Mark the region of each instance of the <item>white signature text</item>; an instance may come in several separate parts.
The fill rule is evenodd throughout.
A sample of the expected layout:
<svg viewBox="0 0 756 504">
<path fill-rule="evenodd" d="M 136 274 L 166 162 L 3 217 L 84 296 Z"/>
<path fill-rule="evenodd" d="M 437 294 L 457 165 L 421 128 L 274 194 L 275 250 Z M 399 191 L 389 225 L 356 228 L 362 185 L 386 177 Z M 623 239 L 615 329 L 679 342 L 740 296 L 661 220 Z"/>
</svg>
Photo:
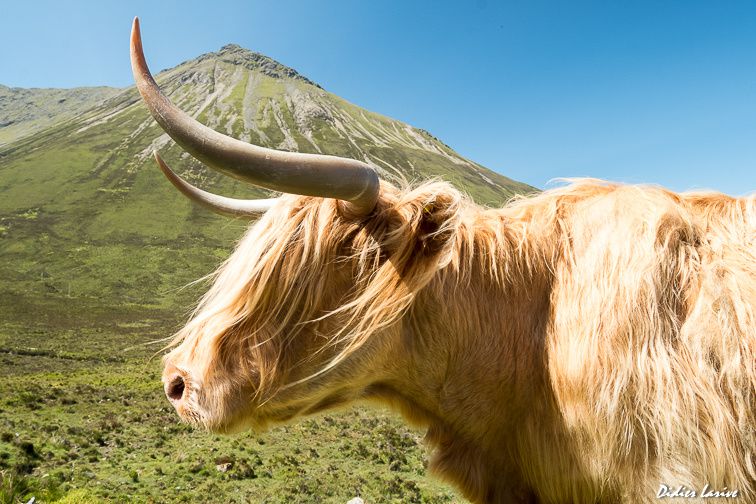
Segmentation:
<svg viewBox="0 0 756 504">
<path fill-rule="evenodd" d="M 721 489 L 712 489 L 709 484 L 705 484 L 701 490 L 697 491 L 684 485 L 680 485 L 676 487 L 671 487 L 661 484 L 656 496 L 658 499 L 667 498 L 737 498 L 740 492 L 736 489 L 728 489 L 726 486 Z"/>
</svg>

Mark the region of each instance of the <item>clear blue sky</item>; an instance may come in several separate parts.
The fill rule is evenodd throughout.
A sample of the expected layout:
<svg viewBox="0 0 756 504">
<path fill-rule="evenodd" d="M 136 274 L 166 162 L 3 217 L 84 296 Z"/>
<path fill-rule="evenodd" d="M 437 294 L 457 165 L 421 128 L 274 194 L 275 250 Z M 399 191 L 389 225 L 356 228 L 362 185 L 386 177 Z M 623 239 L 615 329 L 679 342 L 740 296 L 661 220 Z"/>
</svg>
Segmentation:
<svg viewBox="0 0 756 504">
<path fill-rule="evenodd" d="M 3 0 L 0 9 L 0 84 L 25 87 L 129 86 L 128 38 L 132 16 L 140 16 L 147 56 L 154 70 L 170 67 L 231 42 L 269 55 L 354 103 L 430 131 L 465 156 L 512 177 L 543 188 L 555 177 L 590 176 L 623 181 L 658 183 L 677 190 L 706 187 L 738 195 L 756 190 L 756 2 L 752 1 L 517 1 L 290 1 L 66 1 L 26 2 Z"/>
</svg>

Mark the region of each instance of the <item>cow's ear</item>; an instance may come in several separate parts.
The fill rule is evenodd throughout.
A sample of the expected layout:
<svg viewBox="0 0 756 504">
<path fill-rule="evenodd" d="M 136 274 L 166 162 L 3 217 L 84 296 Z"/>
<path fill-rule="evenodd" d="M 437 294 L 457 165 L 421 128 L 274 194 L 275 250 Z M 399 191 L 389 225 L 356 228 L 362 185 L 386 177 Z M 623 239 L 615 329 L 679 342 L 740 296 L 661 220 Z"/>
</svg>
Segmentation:
<svg viewBox="0 0 756 504">
<path fill-rule="evenodd" d="M 428 199 L 424 200 L 420 210 L 419 220 L 417 228 L 418 238 L 418 243 L 421 253 L 426 256 L 434 256 L 446 250 L 452 245 L 459 221 L 460 199 L 458 193 L 438 192 L 431 195 Z"/>
</svg>

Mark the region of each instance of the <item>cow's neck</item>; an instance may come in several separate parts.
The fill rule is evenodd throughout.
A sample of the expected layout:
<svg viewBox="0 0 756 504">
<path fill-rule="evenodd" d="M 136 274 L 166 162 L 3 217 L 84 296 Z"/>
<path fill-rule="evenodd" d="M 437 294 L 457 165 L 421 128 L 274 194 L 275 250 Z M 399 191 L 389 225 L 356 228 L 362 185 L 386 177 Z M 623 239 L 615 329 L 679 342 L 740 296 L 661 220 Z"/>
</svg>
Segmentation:
<svg viewBox="0 0 756 504">
<path fill-rule="evenodd" d="M 545 407 L 543 349 L 549 302 L 549 268 L 542 258 L 550 254 L 536 253 L 534 243 L 531 256 L 522 255 L 523 241 L 538 238 L 531 228 L 525 232 L 525 226 L 512 226 L 497 230 L 485 229 L 485 233 L 499 231 L 499 260 L 510 260 L 509 264 L 501 264 L 496 279 L 486 258 L 475 256 L 468 262 L 464 256 L 457 267 L 447 267 L 419 294 L 409 314 L 403 321 L 398 349 L 395 356 L 394 381 L 377 384 L 381 396 L 397 408 L 409 420 L 428 427 L 428 439 L 438 448 L 434 463 L 438 471 L 457 481 L 473 500 L 487 500 L 488 491 L 503 495 L 512 492 L 527 492 L 526 488 L 518 486 L 514 458 L 517 449 L 509 444 L 515 439 L 513 435 L 529 417 Z M 511 481 L 506 488 L 486 489 L 481 481 L 491 481 L 476 471 L 498 471 L 501 481 Z M 464 242 L 460 248 L 474 254 L 487 254 L 482 245 Z M 484 453 L 482 447 L 499 447 L 498 453 Z M 466 465 L 472 469 L 466 473 L 459 468 Z M 478 235 L 466 233 L 467 239 Z"/>
</svg>

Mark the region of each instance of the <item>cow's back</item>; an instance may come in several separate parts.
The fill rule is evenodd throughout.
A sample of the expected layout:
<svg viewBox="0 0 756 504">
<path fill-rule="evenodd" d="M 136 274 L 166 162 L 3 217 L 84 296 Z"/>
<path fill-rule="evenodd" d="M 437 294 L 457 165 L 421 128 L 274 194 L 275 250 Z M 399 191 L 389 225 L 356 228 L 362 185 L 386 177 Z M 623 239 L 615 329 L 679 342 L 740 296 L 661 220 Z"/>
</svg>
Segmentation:
<svg viewBox="0 0 756 504">
<path fill-rule="evenodd" d="M 756 212 L 753 198 L 738 200 L 721 195 L 679 195 L 655 188 L 619 186 L 591 197 L 571 198 L 562 211 L 559 261 L 555 265 L 551 322 L 547 337 L 547 363 L 559 421 L 564 432 L 563 448 L 570 452 L 580 470 L 549 474 L 548 469 L 533 470 L 534 481 L 548 479 L 554 495 L 543 496 L 560 502 L 568 491 L 575 500 L 605 497 L 609 501 L 622 497 L 628 502 L 654 502 L 661 485 L 686 486 L 699 492 L 702 487 L 737 489 L 754 501 L 756 437 L 756 322 L 753 314 L 756 303 Z M 532 467 L 548 467 L 548 461 L 533 461 Z M 573 478 L 556 484 L 558 478 Z"/>
</svg>

